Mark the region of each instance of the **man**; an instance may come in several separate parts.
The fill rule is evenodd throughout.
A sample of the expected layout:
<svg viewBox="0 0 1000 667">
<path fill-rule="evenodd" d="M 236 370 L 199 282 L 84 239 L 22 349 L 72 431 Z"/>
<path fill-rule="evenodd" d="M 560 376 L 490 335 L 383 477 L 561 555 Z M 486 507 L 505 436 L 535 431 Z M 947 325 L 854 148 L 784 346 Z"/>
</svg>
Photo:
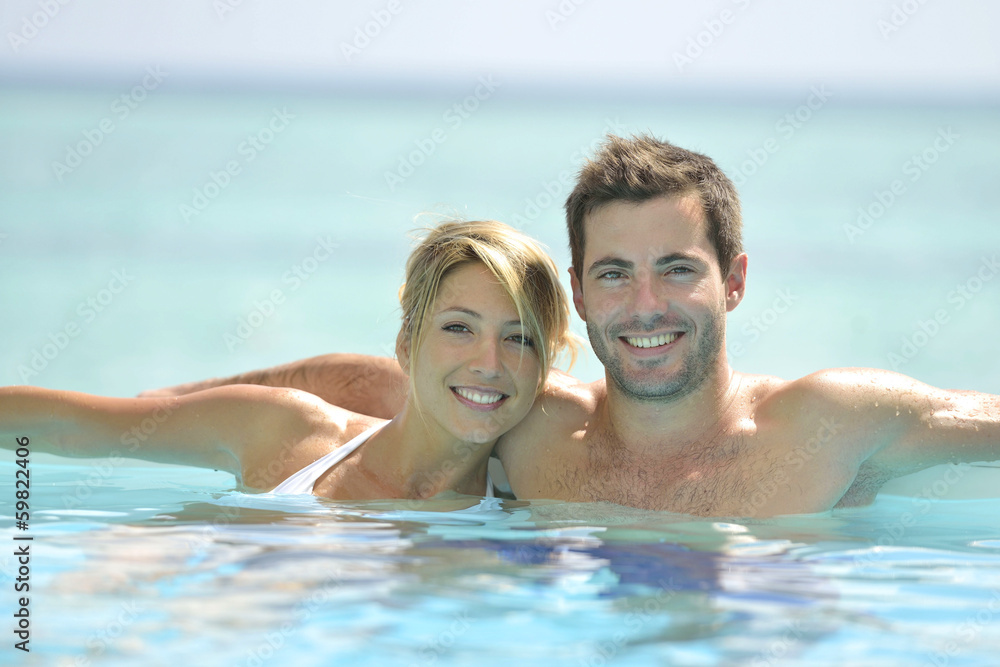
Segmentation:
<svg viewBox="0 0 1000 667">
<path fill-rule="evenodd" d="M 831 369 L 793 381 L 736 372 L 729 366 L 725 351 L 726 314 L 742 302 L 748 259 L 742 250 L 740 208 L 735 187 L 709 158 L 645 136 L 627 140 L 612 136 L 583 170 L 566 204 L 573 266 L 570 270 L 575 308 L 587 327 L 592 346 L 606 369 L 606 379 L 585 385 L 556 373 L 526 419 L 501 439 L 496 448 L 517 497 L 607 502 L 706 516 L 763 516 L 815 512 L 870 502 L 886 480 L 939 464 L 1000 459 L 1000 396 L 933 388 L 896 373 L 872 369 Z M 386 409 L 380 386 L 400 386 L 404 379 L 386 360 L 351 355 L 323 357 L 259 374 L 190 386 L 187 390 L 232 381 L 248 381 L 299 387 L 335 402 L 352 392 L 370 411 Z M 315 379 L 300 383 L 288 374 L 309 372 Z"/>
</svg>

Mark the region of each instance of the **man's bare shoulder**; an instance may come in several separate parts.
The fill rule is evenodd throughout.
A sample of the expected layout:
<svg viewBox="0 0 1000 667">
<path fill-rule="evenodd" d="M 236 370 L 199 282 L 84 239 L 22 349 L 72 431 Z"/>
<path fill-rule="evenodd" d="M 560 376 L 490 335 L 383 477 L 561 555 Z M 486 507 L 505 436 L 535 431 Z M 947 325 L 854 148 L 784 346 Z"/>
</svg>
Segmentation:
<svg viewBox="0 0 1000 667">
<path fill-rule="evenodd" d="M 542 393 L 537 399 L 532 411 L 522 424 L 529 426 L 545 422 L 557 421 L 571 423 L 590 420 L 607 395 L 606 382 L 604 378 L 591 382 L 583 382 L 561 371 L 553 371 Z"/>
<path fill-rule="evenodd" d="M 572 438 L 573 434 L 585 430 L 606 396 L 606 384 L 603 378 L 593 382 L 583 382 L 561 371 L 552 370 L 544 387 L 526 418 L 500 439 L 496 450 L 501 456 L 516 446 L 519 450 L 524 443 L 550 443 L 562 441 Z"/>
<path fill-rule="evenodd" d="M 851 409 L 869 402 L 873 404 L 881 398 L 896 392 L 912 389 L 919 384 L 911 378 L 889 371 L 870 368 L 848 368 L 823 369 L 791 381 L 768 378 L 777 382 L 768 384 L 767 402 L 771 407 L 786 410 L 818 409 L 837 410 Z"/>
<path fill-rule="evenodd" d="M 836 433 L 838 455 L 851 454 L 851 460 L 864 460 L 884 444 L 898 437 L 903 429 L 907 427 L 914 412 L 914 397 L 924 396 L 928 387 L 906 376 L 889 371 L 867 368 L 832 368 L 818 371 L 795 380 L 775 384 L 759 404 L 755 414 L 755 424 L 759 433 L 769 433 L 773 442 L 792 442 L 809 437 L 819 431 Z"/>
</svg>

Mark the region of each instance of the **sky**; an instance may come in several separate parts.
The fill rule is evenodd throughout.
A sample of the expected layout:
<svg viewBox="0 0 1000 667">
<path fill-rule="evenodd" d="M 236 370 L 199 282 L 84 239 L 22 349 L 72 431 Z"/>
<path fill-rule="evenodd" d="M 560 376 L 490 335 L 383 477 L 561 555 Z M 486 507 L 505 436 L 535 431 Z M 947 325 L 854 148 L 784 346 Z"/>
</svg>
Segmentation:
<svg viewBox="0 0 1000 667">
<path fill-rule="evenodd" d="M 192 85 L 440 87 L 488 74 L 504 80 L 510 90 L 586 91 L 623 90 L 651 94 L 772 95 L 823 81 L 850 95 L 872 98 L 997 99 L 1000 95 L 1000 3 L 971 0 L 841 0 L 837 2 L 778 0 L 720 0 L 713 2 L 643 2 L 636 0 L 506 0 L 502 2 L 378 0 L 333 3 L 320 0 L 91 0 L 5 0 L 0 6 L 0 83 L 49 81 L 78 84 L 134 79 L 136 71 L 155 64 L 170 72 L 174 82 Z"/>
</svg>

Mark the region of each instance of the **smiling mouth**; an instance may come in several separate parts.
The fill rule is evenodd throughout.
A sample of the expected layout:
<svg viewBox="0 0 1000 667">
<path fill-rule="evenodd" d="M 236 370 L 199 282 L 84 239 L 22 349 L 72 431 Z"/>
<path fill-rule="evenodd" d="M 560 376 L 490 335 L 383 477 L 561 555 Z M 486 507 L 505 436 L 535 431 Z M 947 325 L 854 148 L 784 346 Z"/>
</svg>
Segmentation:
<svg viewBox="0 0 1000 667">
<path fill-rule="evenodd" d="M 507 398 L 507 395 L 499 392 L 484 391 L 465 387 L 451 387 L 452 391 L 458 396 L 466 401 L 485 408 L 489 408 L 499 405 L 503 400 Z"/>
<path fill-rule="evenodd" d="M 647 337 L 620 337 L 629 345 L 638 348 L 653 348 L 667 345 L 678 339 L 682 334 L 678 332 L 677 333 L 663 334 L 657 336 Z"/>
</svg>

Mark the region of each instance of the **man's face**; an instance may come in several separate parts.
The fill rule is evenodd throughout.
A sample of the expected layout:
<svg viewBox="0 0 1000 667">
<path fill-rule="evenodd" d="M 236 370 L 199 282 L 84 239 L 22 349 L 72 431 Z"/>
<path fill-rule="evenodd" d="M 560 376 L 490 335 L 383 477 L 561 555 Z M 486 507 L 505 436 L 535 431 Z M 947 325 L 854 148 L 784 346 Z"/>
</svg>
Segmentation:
<svg viewBox="0 0 1000 667">
<path fill-rule="evenodd" d="M 725 314 L 741 301 L 745 281 L 746 255 L 740 255 L 723 277 L 714 248 L 707 236 L 707 219 L 696 195 L 661 197 L 637 204 L 622 202 L 607 204 L 585 218 L 585 255 L 579 276 L 571 270 L 575 307 L 587 324 L 592 347 L 613 381 L 626 395 L 641 399 L 676 399 L 696 389 L 722 360 L 725 337 Z"/>
</svg>

